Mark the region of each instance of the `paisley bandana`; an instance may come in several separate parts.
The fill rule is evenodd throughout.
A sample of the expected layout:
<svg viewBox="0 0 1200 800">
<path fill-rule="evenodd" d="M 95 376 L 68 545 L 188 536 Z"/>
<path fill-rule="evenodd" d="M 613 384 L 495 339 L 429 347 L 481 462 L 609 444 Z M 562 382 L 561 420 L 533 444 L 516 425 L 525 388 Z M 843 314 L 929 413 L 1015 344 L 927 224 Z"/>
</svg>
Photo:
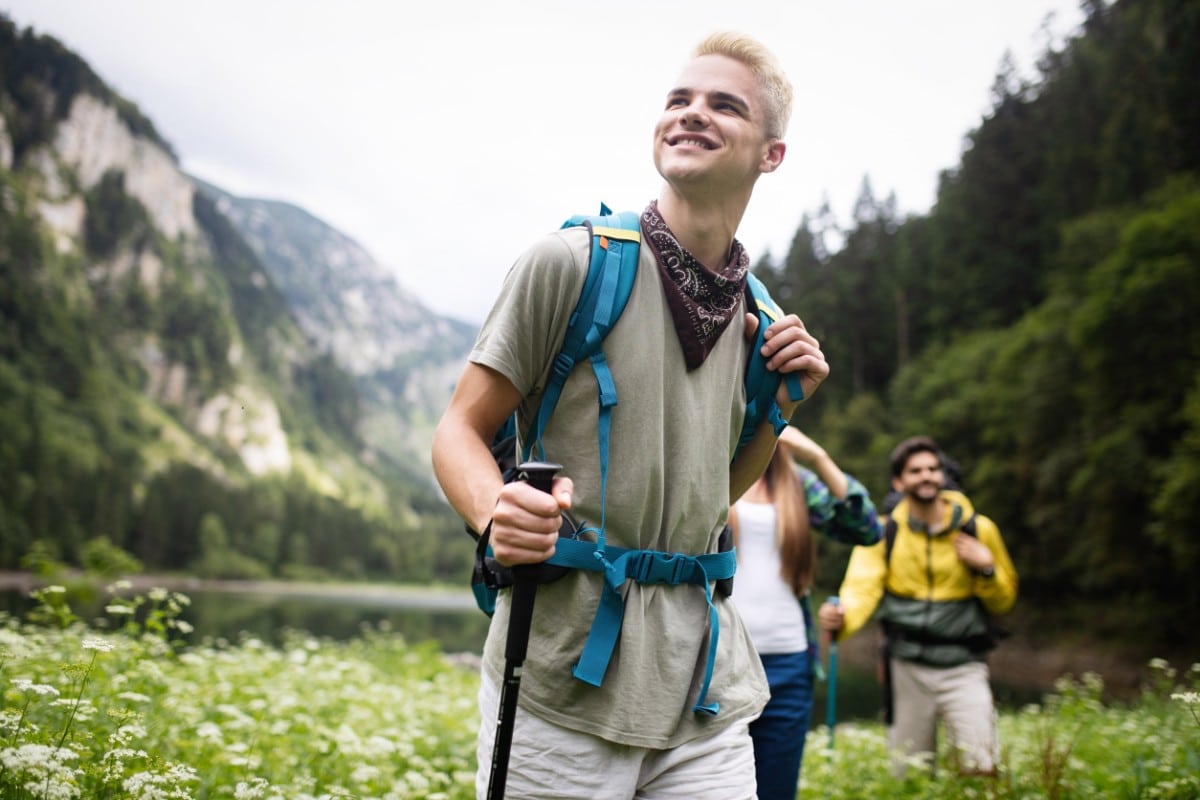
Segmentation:
<svg viewBox="0 0 1200 800">
<path fill-rule="evenodd" d="M 746 288 L 746 276 L 749 266 L 749 257 L 742 245 L 734 238 L 728 262 L 720 272 L 714 272 L 698 262 L 692 254 L 683 248 L 658 212 L 656 201 L 652 201 L 640 218 L 645 240 L 650 244 L 658 264 L 667 301 L 688 369 L 693 370 L 701 365 L 717 340 L 737 312 Z"/>
</svg>

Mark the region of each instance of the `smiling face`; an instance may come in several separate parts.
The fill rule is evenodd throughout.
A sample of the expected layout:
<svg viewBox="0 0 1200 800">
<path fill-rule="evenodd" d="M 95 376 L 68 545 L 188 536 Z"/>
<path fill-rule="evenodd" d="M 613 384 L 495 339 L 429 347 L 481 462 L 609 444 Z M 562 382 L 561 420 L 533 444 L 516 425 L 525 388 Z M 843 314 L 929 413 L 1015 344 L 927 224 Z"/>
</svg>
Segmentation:
<svg viewBox="0 0 1200 800">
<path fill-rule="evenodd" d="M 918 451 L 909 456 L 898 476 L 893 479 L 893 487 L 904 494 L 912 503 L 925 505 L 935 501 L 942 487 L 944 479 L 941 463 L 937 454 L 929 451 Z"/>
<path fill-rule="evenodd" d="M 654 131 L 654 158 L 657 169 L 665 180 L 683 194 L 692 186 L 727 190 L 750 189 L 760 174 L 774 170 L 782 160 L 785 147 L 781 141 L 767 137 L 761 86 L 753 72 L 744 64 L 728 56 L 711 54 L 694 58 L 684 70 L 676 86 L 668 94 L 664 111 Z"/>
</svg>

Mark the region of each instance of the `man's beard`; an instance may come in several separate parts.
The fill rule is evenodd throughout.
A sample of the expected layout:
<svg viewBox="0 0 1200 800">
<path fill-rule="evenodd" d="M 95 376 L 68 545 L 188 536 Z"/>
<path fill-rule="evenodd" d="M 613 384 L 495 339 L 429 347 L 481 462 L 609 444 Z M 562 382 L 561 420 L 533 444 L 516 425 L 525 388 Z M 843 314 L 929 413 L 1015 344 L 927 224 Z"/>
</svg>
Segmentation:
<svg viewBox="0 0 1200 800">
<path fill-rule="evenodd" d="M 906 493 L 911 505 L 918 506 L 925 508 L 934 504 L 939 495 L 940 487 L 932 487 L 928 484 L 921 484 L 910 491 Z M 928 496 L 919 493 L 925 490 L 930 490 Z"/>
</svg>

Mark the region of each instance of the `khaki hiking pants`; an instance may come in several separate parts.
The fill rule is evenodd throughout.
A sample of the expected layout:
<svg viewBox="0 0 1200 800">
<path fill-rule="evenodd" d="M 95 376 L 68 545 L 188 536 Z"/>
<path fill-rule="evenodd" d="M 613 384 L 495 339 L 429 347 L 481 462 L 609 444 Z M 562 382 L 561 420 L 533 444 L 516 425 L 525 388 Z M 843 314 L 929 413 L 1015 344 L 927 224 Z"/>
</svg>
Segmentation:
<svg viewBox="0 0 1200 800">
<path fill-rule="evenodd" d="M 997 723 L 987 664 L 983 662 L 972 662 L 952 667 L 933 667 L 892 657 L 893 724 L 888 730 L 888 743 L 893 752 L 892 767 L 896 776 L 903 776 L 909 763 L 915 759 L 933 768 L 937 747 L 936 729 L 940 718 L 959 771 L 965 774 L 994 774 L 999 756 Z"/>
</svg>

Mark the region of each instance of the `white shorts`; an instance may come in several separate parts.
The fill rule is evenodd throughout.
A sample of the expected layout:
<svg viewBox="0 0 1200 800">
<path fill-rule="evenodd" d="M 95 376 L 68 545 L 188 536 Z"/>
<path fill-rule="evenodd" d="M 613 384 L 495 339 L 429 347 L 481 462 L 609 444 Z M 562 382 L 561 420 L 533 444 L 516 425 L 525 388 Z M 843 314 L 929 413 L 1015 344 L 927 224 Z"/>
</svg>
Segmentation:
<svg viewBox="0 0 1200 800">
<path fill-rule="evenodd" d="M 596 736 L 552 724 L 519 708 L 516 716 L 506 784 L 505 800 L 738 800 L 757 800 L 753 746 L 748 731 L 749 719 L 738 720 L 712 736 L 691 741 L 670 749 L 659 750 L 615 744 Z M 481 677 L 479 704 L 481 722 L 477 745 L 476 793 L 479 800 L 487 798 L 499 701 L 499 689 L 485 676 Z"/>
</svg>

